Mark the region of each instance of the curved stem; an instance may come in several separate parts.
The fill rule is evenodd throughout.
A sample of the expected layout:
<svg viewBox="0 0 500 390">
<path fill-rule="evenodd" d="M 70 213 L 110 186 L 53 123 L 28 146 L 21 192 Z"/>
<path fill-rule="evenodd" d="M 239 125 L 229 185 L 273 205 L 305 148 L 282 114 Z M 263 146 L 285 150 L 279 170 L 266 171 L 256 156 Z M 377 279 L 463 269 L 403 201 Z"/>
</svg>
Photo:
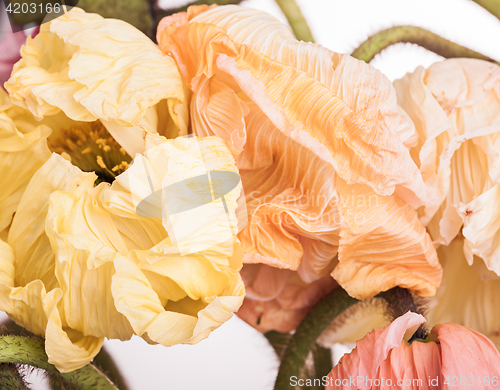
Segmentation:
<svg viewBox="0 0 500 390">
<path fill-rule="evenodd" d="M 299 7 L 294 0 L 276 0 L 276 2 L 279 6 L 287 19 L 297 39 L 307 42 L 314 42 L 314 39 L 309 27 Z"/>
<path fill-rule="evenodd" d="M 45 350 L 43 340 L 30 337 L 20 336 L 2 336 L 0 339 L 0 363 L 11 363 L 24 364 L 40 368 L 50 373 L 58 376 L 67 382 L 79 389 L 86 390 L 117 390 L 117 388 L 100 370 L 90 364 L 82 368 L 69 373 L 60 373 L 52 364 L 48 363 L 48 359 Z"/>
<path fill-rule="evenodd" d="M 104 347 L 102 347 L 99 353 L 94 357 L 93 364 L 99 368 L 114 384 L 121 390 L 129 390 L 129 387 L 121 372 L 112 357 Z"/>
<path fill-rule="evenodd" d="M 381 31 L 370 37 L 352 52 L 352 56 L 358 59 L 369 63 L 376 55 L 389 46 L 398 43 L 411 43 L 416 44 L 441 56 L 448 58 L 466 57 L 484 60 L 491 62 L 496 62 L 495 60 L 480 53 L 457 44 L 427 30 L 413 26 L 395 26 Z"/>
<path fill-rule="evenodd" d="M 6 390 L 26 390 L 28 389 L 20 374 L 16 365 L 12 364 L 0 364 L 0 383 L 1 389 Z"/>
<path fill-rule="evenodd" d="M 358 302 L 355 298 L 350 297 L 342 288 L 338 287 L 328 294 L 312 308 L 297 329 L 284 353 L 275 384 L 275 390 L 288 390 L 291 388 L 290 381 L 291 376 L 298 376 L 304 366 L 305 360 L 315 344 L 318 337 L 334 319 L 350 306 Z"/>
<path fill-rule="evenodd" d="M 479 5 L 486 9 L 489 12 L 495 16 L 499 19 L 500 19 L 500 0 L 472 0 L 475 2 Z"/>
<path fill-rule="evenodd" d="M 351 297 L 341 287 L 337 287 L 314 306 L 300 324 L 285 350 L 279 370 L 274 389 L 279 390 L 291 390 L 290 378 L 294 376 L 298 377 L 305 365 L 306 359 L 309 353 L 314 350 L 317 338 L 338 316 L 348 308 L 360 301 Z M 416 297 L 409 290 L 397 287 L 379 294 L 374 298 L 383 298 L 387 304 L 387 313 L 393 320 L 409 311 L 423 314 L 425 305 L 422 298 Z M 425 327 L 421 327 L 416 333 L 418 338 L 425 338 L 426 334 Z M 325 365 L 316 369 L 325 375 Z M 324 355 L 325 351 L 318 351 Z"/>
</svg>

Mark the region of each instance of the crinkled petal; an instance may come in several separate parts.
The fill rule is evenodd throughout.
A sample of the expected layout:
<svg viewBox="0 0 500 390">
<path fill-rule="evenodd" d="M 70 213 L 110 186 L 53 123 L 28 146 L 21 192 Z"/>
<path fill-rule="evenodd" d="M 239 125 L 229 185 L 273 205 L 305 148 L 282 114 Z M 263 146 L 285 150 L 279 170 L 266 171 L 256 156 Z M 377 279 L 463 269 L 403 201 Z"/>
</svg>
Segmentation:
<svg viewBox="0 0 500 390">
<path fill-rule="evenodd" d="M 231 317 L 231 313 L 239 308 L 243 300 L 244 292 L 243 283 L 239 277 L 230 285 L 221 291 L 219 295 L 202 298 L 197 304 L 195 300 L 186 306 L 174 303 L 170 311 L 168 303 L 164 309 L 159 298 L 146 277 L 135 263 L 121 256 L 117 256 L 114 263 L 117 271 L 112 280 L 112 293 L 118 310 L 128 318 L 134 330 L 138 335 L 143 336 L 148 340 L 165 345 L 171 345 L 181 343 L 194 344 L 207 337 L 209 333 Z M 190 307 L 195 310 L 190 312 Z"/>
<path fill-rule="evenodd" d="M 342 217 L 342 227 L 339 254 L 339 262 L 332 275 L 337 281 L 350 295 L 359 299 L 371 298 L 381 291 L 385 291 L 396 286 L 405 287 L 423 296 L 433 296 L 441 281 L 442 271 L 432 241 L 419 221 L 416 211 L 397 196 L 387 197 L 380 196 L 366 186 L 360 185 L 349 186 L 339 179 L 337 185 L 342 198 L 340 209 Z"/>
<path fill-rule="evenodd" d="M 45 232 L 45 222 L 47 215 L 50 194 L 57 190 L 68 190 L 85 183 L 92 185 L 96 178 L 95 174 L 83 172 L 60 156 L 56 154 L 52 154 L 48 161 L 34 174 L 22 198 L 10 229 L 8 238 L 8 242 L 12 247 L 14 252 L 16 273 L 15 278 L 17 285 L 23 286 L 34 280 L 40 279 L 48 290 L 58 286 L 54 273 L 54 251 Z"/>
<path fill-rule="evenodd" d="M 182 82 L 174 61 L 162 53 L 150 39 L 134 27 L 122 21 L 113 19 L 105 19 L 96 14 L 88 14 L 77 8 L 72 10 L 48 23 L 42 25 L 40 34 L 33 39 L 28 38 L 26 46 L 22 49 L 22 60 L 16 64 L 11 77 L 6 86 L 15 103 L 27 108 L 38 118 L 55 114 L 61 110 L 71 119 L 79 121 L 93 121 L 100 119 L 113 122 L 122 126 L 142 126 L 141 121 L 148 109 L 164 99 L 173 99 L 179 103 L 184 99 Z"/>
<path fill-rule="evenodd" d="M 411 123 L 397 106 L 394 92 L 386 78 L 373 68 L 344 55 L 338 55 L 319 46 L 296 41 L 286 27 L 278 27 L 276 32 L 265 35 L 247 32 L 275 28 L 279 23 L 264 13 L 233 6 L 213 8 L 192 18 L 198 11 L 193 7 L 184 18 L 165 19 L 159 26 L 158 39 L 163 50 L 173 55 L 192 89 L 196 92 L 203 77 L 217 76 L 222 72 L 258 105 L 280 131 L 300 144 L 313 151 L 337 170 L 338 174 L 348 182 L 361 182 L 371 186 L 380 194 L 390 195 L 398 184 L 408 187 L 424 200 L 428 196 L 417 169 L 402 141 L 414 143 L 414 135 L 408 136 L 413 130 Z M 352 90 L 359 91 L 360 96 L 349 96 Z"/>
<path fill-rule="evenodd" d="M 312 281 L 331 271 L 331 264 L 337 252 L 340 230 L 340 217 L 337 206 L 338 196 L 335 187 L 335 171 L 330 165 L 326 164 L 312 152 L 286 137 L 272 125 L 270 121 L 255 105 L 251 105 L 251 111 L 246 118 L 248 133 L 248 141 L 244 151 L 237 160 L 245 191 L 249 221 L 247 226 L 239 236 L 245 252 L 244 262 L 249 263 L 262 262 L 282 268 L 294 270 L 300 269 L 303 279 Z"/>
<path fill-rule="evenodd" d="M 328 376 L 329 383 L 335 383 L 335 379 L 346 379 L 348 383 L 350 378 L 360 377 L 374 379 L 378 377 L 378 370 L 381 365 L 385 365 L 385 361 L 393 349 L 400 347 L 404 335 L 407 330 L 418 325 L 425 322 L 425 318 L 417 313 L 409 312 L 404 315 L 396 319 L 389 325 L 384 328 L 375 330 L 367 335 L 361 340 L 357 342 L 356 348 L 350 353 L 341 358 L 340 362 L 333 369 Z M 342 386 L 341 389 L 352 390 L 368 390 L 373 387 L 365 382 L 353 385 Z M 340 388 L 332 385 L 327 385 L 325 389 L 329 390 Z"/>
<path fill-rule="evenodd" d="M 468 204 L 463 206 L 459 209 L 460 213 L 464 220 L 463 234 L 466 239 L 464 248 L 467 261 L 472 265 L 474 254 L 483 259 L 488 269 L 500 276 L 500 211 L 498 206 L 500 203 L 500 184 L 497 184 L 487 191 L 483 193 Z"/>
<path fill-rule="evenodd" d="M 456 324 L 450 323 L 445 324 L 439 324 L 432 328 L 432 332 L 439 342 L 441 351 L 442 375 L 444 378 L 463 377 L 470 379 L 470 377 L 475 378 L 473 389 L 489 389 L 494 385 L 490 382 L 495 376 L 497 379 L 500 372 L 500 355 L 492 341 L 480 333 Z M 445 389 L 453 389 L 453 381 L 449 384 L 442 387 Z"/>
<path fill-rule="evenodd" d="M 437 195 L 422 209 L 422 222 L 427 225 L 435 242 L 448 245 L 459 232 L 463 222 L 458 210 L 463 204 L 468 204 L 490 188 L 500 179 L 500 160 L 499 145 L 500 117 L 499 113 L 500 105 L 498 97 L 500 93 L 500 67 L 489 62 L 472 59 L 450 59 L 433 65 L 426 70 L 420 68 L 394 83 L 398 96 L 399 102 L 413 120 L 420 137 L 419 143 L 411 152 L 420 169 L 425 182 Z"/>
<path fill-rule="evenodd" d="M 496 346 L 500 346 L 500 313 L 498 309 L 500 293 L 500 282 L 498 278 L 483 279 L 479 268 L 482 261 L 476 257 L 472 266 L 468 265 L 463 253 L 463 238 L 456 238 L 448 247 L 442 246 L 437 250 L 444 269 L 443 281 L 435 297 L 431 299 L 428 312 L 429 325 L 451 322 L 462 325 L 482 333 L 495 342 Z"/>
<path fill-rule="evenodd" d="M 22 196 L 32 176 L 45 162 L 50 156 L 50 152 L 45 142 L 51 131 L 47 126 L 43 125 L 35 127 L 25 122 L 25 118 L 18 112 L 12 111 L 25 111 L 20 108 L 16 110 L 10 109 L 0 113 L 0 227 L 0 231 L 9 226 L 13 215 L 16 211 Z"/>
</svg>

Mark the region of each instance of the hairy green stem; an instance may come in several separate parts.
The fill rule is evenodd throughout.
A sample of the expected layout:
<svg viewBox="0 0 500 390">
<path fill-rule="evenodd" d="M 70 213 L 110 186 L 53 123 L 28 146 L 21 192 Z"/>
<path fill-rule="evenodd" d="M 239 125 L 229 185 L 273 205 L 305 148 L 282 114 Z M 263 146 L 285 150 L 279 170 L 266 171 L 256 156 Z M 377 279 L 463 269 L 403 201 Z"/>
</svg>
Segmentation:
<svg viewBox="0 0 500 390">
<path fill-rule="evenodd" d="M 51 374 L 58 375 L 65 381 L 77 388 L 83 390 L 117 390 L 117 387 L 97 368 L 90 364 L 72 372 L 68 373 L 60 373 L 52 364 L 48 363 L 48 358 L 45 352 L 44 344 L 43 340 L 31 337 L 19 336 L 2 336 L 0 339 L 0 363 L 9 363 L 24 364 L 42 369 Z"/>
<path fill-rule="evenodd" d="M 287 19 L 297 39 L 307 42 L 314 42 L 314 39 L 309 27 L 300 9 L 295 0 L 276 0 L 276 2 L 279 6 Z"/>
<path fill-rule="evenodd" d="M 332 351 L 328 348 L 324 348 L 316 344 L 313 348 L 312 353 L 314 364 L 314 372 L 315 374 L 314 378 L 320 379 L 329 374 L 333 367 L 332 355 Z"/>
<path fill-rule="evenodd" d="M 323 331 L 341 314 L 351 306 L 359 302 L 357 299 L 351 297 L 341 287 L 337 287 L 314 306 L 301 323 L 285 349 L 275 384 L 274 390 L 292 390 L 290 379 L 293 376 L 299 377 L 305 365 L 306 359 L 310 352 L 316 353 L 315 362 L 315 378 L 321 379 L 322 376 L 327 375 L 331 364 L 331 355 L 326 357 L 326 350 L 317 350 L 316 341 Z M 409 311 L 424 314 L 425 303 L 423 299 L 415 296 L 406 289 L 396 287 L 375 296 L 385 300 L 387 304 L 387 314 L 393 320 Z M 417 330 L 414 336 L 418 338 L 426 338 L 425 326 Z M 316 366 L 317 362 L 321 365 Z"/>
<path fill-rule="evenodd" d="M 500 0 L 472 0 L 475 2 L 479 5 L 486 9 L 489 12 L 495 16 L 499 19 L 500 19 Z"/>
<path fill-rule="evenodd" d="M 413 43 L 446 58 L 456 58 L 460 57 L 473 58 L 484 60 L 491 62 L 496 62 L 494 59 L 445 39 L 440 36 L 422 28 L 413 26 L 396 26 L 381 31 L 370 37 L 352 52 L 352 56 L 358 59 L 369 63 L 375 56 L 389 46 L 398 43 Z"/>
<path fill-rule="evenodd" d="M 16 365 L 12 364 L 0 364 L 0 385 L 2 390 L 26 390 L 28 389 L 20 374 Z"/>
<path fill-rule="evenodd" d="M 284 353 L 275 384 L 275 390 L 291 390 L 290 377 L 299 375 L 303 368 L 307 357 L 314 346 L 318 337 L 334 319 L 349 307 L 359 301 L 347 294 L 342 288 L 338 287 L 328 294 L 313 307 L 304 319 L 297 329 Z"/>
</svg>

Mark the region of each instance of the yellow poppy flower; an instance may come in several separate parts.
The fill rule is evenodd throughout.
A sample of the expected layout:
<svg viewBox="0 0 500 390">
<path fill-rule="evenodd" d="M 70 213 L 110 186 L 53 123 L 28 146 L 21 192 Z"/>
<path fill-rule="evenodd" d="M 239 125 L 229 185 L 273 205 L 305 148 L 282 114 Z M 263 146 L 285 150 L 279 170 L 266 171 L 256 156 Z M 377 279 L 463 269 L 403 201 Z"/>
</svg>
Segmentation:
<svg viewBox="0 0 500 390">
<path fill-rule="evenodd" d="M 499 212 L 498 206 L 500 199 L 500 137 L 500 104 L 498 98 L 500 94 L 500 67 L 485 61 L 470 59 L 450 59 L 433 65 L 427 69 L 420 68 L 394 83 L 400 103 L 414 121 L 421 140 L 411 151 L 428 185 L 434 187 L 439 196 L 422 209 L 421 217 L 435 242 L 439 244 L 438 254 L 444 269 L 443 283 L 431 305 L 428 316 L 432 324 L 451 321 L 470 327 L 483 333 L 500 345 L 500 331 L 496 297 L 500 289 L 500 252 L 497 244 L 500 237 Z"/>
<path fill-rule="evenodd" d="M 36 172 L 23 197 L 10 229 L 7 243 L 0 242 L 0 309 L 6 311 L 14 321 L 46 339 L 46 351 L 50 361 L 62 372 L 72 371 L 88 363 L 98 352 L 105 337 L 126 340 L 136 333 L 150 343 L 159 343 L 167 346 L 180 343 L 193 344 L 207 337 L 210 332 L 229 319 L 243 302 L 244 288 L 239 272 L 242 264 L 242 252 L 236 236 L 236 209 L 241 183 L 217 198 L 219 183 L 215 180 L 204 186 L 204 174 L 217 179 L 217 172 L 238 174 L 233 158 L 223 141 L 215 137 L 167 139 L 149 135 L 145 155 L 138 155 L 131 166 L 111 183 L 102 182 L 95 187 L 96 174 L 81 171 L 56 153 Z M 183 185 L 184 191 L 172 191 L 171 187 Z M 146 206 L 136 203 L 141 197 Z M 199 217 L 193 220 L 193 211 Z"/>
<path fill-rule="evenodd" d="M 2 233 L 10 224 L 25 189 L 34 173 L 41 167 L 50 156 L 50 152 L 45 142 L 51 131 L 46 125 L 37 124 L 29 111 L 13 105 L 5 92 L 0 87 L 0 237 L 5 234 Z"/>
<path fill-rule="evenodd" d="M 247 199 L 250 223 L 240 235 L 245 254 L 244 263 L 261 263 L 298 272 L 304 282 L 310 283 L 330 273 L 354 297 L 365 299 L 398 285 L 425 296 L 434 295 L 441 278 L 441 271 L 434 248 L 414 209 L 433 196 L 407 150 L 418 140 L 413 125 L 397 103 L 394 90 L 387 78 L 370 66 L 349 56 L 334 53 L 318 45 L 296 41 L 288 27 L 263 12 L 234 6 L 214 7 L 198 6 L 160 21 L 157 37 L 161 49 L 174 58 L 191 92 L 191 125 L 195 135 L 220 135 L 236 157 Z"/>
<path fill-rule="evenodd" d="M 174 61 L 162 53 L 150 39 L 134 27 L 123 21 L 103 18 L 99 15 L 87 13 L 76 7 L 63 15 L 41 26 L 40 33 L 34 38 L 29 38 L 21 51 L 22 58 L 14 67 L 11 77 L 5 85 L 14 103 L 29 110 L 39 119 L 62 112 L 73 121 L 93 122 L 99 120 L 131 156 L 144 150 L 142 139 L 143 131 L 158 132 L 169 137 L 187 134 L 187 107 L 185 103 L 182 81 Z"/>
</svg>

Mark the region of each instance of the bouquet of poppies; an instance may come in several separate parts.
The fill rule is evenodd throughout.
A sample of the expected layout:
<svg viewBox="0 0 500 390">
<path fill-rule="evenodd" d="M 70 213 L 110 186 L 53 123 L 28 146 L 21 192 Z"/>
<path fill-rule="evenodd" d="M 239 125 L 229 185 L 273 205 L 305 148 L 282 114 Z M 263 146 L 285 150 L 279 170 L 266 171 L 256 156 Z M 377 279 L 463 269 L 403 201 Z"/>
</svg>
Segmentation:
<svg viewBox="0 0 500 390">
<path fill-rule="evenodd" d="M 0 38 L 0 194 L 0 309 L 10 316 L 0 335 L 0 388 L 24 390 L 23 364 L 47 371 L 53 389 L 128 389 L 117 368 L 101 350 L 105 338 L 127 340 L 136 335 L 153 345 L 198 344 L 235 314 L 266 337 L 281 361 L 274 389 L 493 389 L 500 386 L 500 199 L 500 67 L 494 60 L 417 27 L 398 26 L 376 33 L 349 55 L 334 52 L 316 44 L 295 1 L 278 0 L 290 26 L 265 13 L 227 1 L 166 10 L 154 2 L 131 2 L 120 12 L 96 1 L 41 9 L 39 18 L 23 19 L 13 11 L 21 2 L 5 3 L 11 30 Z M 425 69 L 421 67 L 394 82 L 367 63 L 388 45 L 411 41 L 448 58 Z M 331 349 L 335 343 L 356 342 L 356 347 L 333 365 Z M 500 4 L 476 1 L 500 18 Z M 210 378 L 209 389 L 219 389 L 216 378 Z M 25 27 L 40 25 L 30 35 Z"/>
</svg>

